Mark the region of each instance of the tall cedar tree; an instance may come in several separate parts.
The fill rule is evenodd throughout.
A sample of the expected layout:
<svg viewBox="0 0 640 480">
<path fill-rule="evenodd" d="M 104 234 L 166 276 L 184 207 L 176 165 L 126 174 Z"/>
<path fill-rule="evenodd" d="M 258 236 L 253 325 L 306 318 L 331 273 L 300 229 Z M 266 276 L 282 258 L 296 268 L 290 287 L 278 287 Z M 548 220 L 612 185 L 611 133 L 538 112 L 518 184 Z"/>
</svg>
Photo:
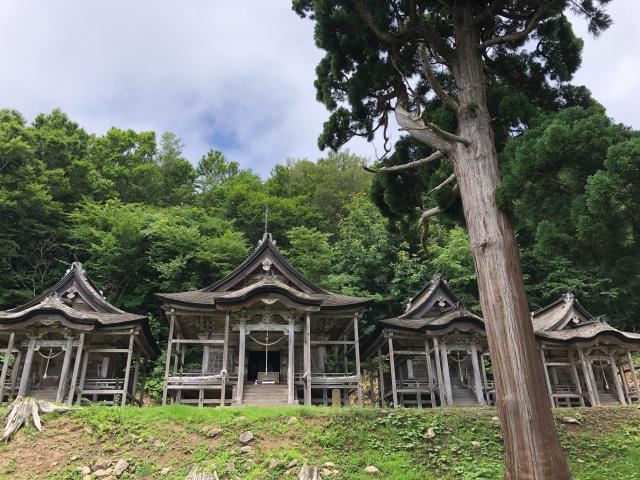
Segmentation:
<svg viewBox="0 0 640 480">
<path fill-rule="evenodd" d="M 332 111 L 319 140 L 320 146 L 336 148 L 357 134 L 371 140 L 378 129 L 386 133 L 391 112 L 402 130 L 434 150 L 425 158 L 394 168 L 409 169 L 447 158 L 453 167 L 451 195 L 461 198 L 475 264 L 480 296 L 495 373 L 498 407 L 505 443 L 507 479 L 567 479 L 571 477 L 557 435 L 530 318 L 518 251 L 508 216 L 496 205 L 495 192 L 500 182 L 493 124 L 487 101 L 487 84 L 509 85 L 518 90 L 525 89 L 529 98 L 545 103 L 559 91 L 580 63 L 581 41 L 575 38 L 565 12 L 587 16 L 590 31 L 595 34 L 610 26 L 611 20 L 602 9 L 607 0 L 293 0 L 294 11 L 315 21 L 315 43 L 328 52 L 317 67 L 317 97 Z M 422 222 L 443 211 L 441 205 L 424 212 Z M 433 108 L 434 97 L 441 108 Z"/>
</svg>

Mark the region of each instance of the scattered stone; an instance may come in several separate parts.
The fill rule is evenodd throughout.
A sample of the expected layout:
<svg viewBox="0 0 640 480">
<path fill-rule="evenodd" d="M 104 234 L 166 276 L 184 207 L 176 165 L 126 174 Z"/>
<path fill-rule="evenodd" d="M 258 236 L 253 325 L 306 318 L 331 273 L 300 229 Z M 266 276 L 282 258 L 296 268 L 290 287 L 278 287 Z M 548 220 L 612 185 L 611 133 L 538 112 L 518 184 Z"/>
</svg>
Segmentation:
<svg viewBox="0 0 640 480">
<path fill-rule="evenodd" d="M 226 470 L 229 471 L 231 471 L 235 469 L 235 463 L 233 462 L 228 462 L 226 466 Z"/>
<path fill-rule="evenodd" d="M 581 459 L 577 459 L 577 463 L 585 463 L 585 461 Z"/>
<path fill-rule="evenodd" d="M 278 465 L 278 461 L 274 458 L 273 457 L 270 461 L 269 466 L 268 468 L 271 470 L 275 469 Z"/>
<path fill-rule="evenodd" d="M 144 441 L 142 440 L 144 439 L 140 438 L 135 442 L 138 444 L 142 443 Z"/>
<path fill-rule="evenodd" d="M 471 445 L 475 448 L 479 448 L 481 445 L 481 443 L 477 441 L 471 441 Z"/>
<path fill-rule="evenodd" d="M 288 420 L 287 424 L 288 423 L 290 425 L 295 424 L 297 421 L 298 420 L 297 417 L 293 416 L 291 416 Z"/>
<path fill-rule="evenodd" d="M 113 476 L 109 475 L 111 476 L 105 477 L 104 476 L 103 480 L 116 480 L 118 479 L 114 476 Z"/>
<path fill-rule="evenodd" d="M 296 459 L 292 459 L 294 460 L 291 460 L 287 467 L 289 469 L 294 467 L 297 466 L 298 462 L 298 460 Z"/>
<path fill-rule="evenodd" d="M 240 451 L 243 453 L 250 453 L 253 451 L 253 447 L 249 446 L 251 445 L 246 445 L 242 447 L 241 447 Z"/>
<path fill-rule="evenodd" d="M 250 431 L 246 431 L 240 435 L 239 440 L 240 442 L 245 444 L 249 442 L 254 439 L 254 434 Z"/>
<path fill-rule="evenodd" d="M 120 459 L 116 464 L 113 470 L 114 475 L 117 476 L 121 475 L 123 473 L 128 469 L 129 465 L 127 461 L 123 459 Z"/>
<path fill-rule="evenodd" d="M 215 446 L 211 445 L 208 448 L 208 453 L 214 453 L 216 449 Z"/>
<path fill-rule="evenodd" d="M 93 435 L 93 433 L 94 433 L 92 428 L 88 426 L 84 426 L 86 427 L 83 427 L 83 431 L 89 434 L 89 435 Z"/>
<path fill-rule="evenodd" d="M 295 475 L 297 471 L 297 467 L 292 467 L 294 468 L 290 468 L 285 471 L 286 475 Z"/>
<path fill-rule="evenodd" d="M 336 466 L 335 463 L 328 461 L 324 463 L 324 466 L 328 468 L 334 468 Z"/>
<path fill-rule="evenodd" d="M 242 421 L 246 420 L 246 417 L 244 416 L 237 416 L 236 418 L 235 416 L 235 421 Z"/>
<path fill-rule="evenodd" d="M 99 470 L 105 470 L 110 467 L 112 463 L 111 460 L 105 458 L 101 458 L 96 461 L 93 465 L 93 469 L 94 471 Z"/>
<path fill-rule="evenodd" d="M 325 468 L 322 468 L 321 471 L 321 475 L 324 476 L 329 476 L 333 474 L 333 471 L 329 469 Z"/>
<path fill-rule="evenodd" d="M 58 464 L 58 462 L 52 462 L 51 467 L 56 467 Z"/>
<path fill-rule="evenodd" d="M 209 434 L 211 438 L 215 438 L 219 436 L 222 432 L 222 430 L 218 428 L 213 428 L 209 433 Z"/>
<path fill-rule="evenodd" d="M 160 448 L 164 447 L 164 443 L 159 440 L 155 440 L 153 443 L 153 446 L 156 448 Z"/>
<path fill-rule="evenodd" d="M 78 455 L 73 455 L 69 457 L 70 462 L 71 461 L 75 461 L 79 460 L 80 456 Z"/>
<path fill-rule="evenodd" d="M 161 475 L 165 475 L 165 476 L 169 474 L 171 470 L 171 467 L 164 467 L 160 472 Z"/>
<path fill-rule="evenodd" d="M 568 416 L 564 416 L 560 419 L 562 423 L 569 424 L 579 424 L 580 422 L 575 418 Z"/>
<path fill-rule="evenodd" d="M 499 418 L 500 417 L 495 416 L 490 419 L 494 422 L 498 422 L 500 421 Z"/>
<path fill-rule="evenodd" d="M 426 434 L 426 437 L 431 439 L 435 437 L 437 435 L 432 427 L 429 427 Z"/>
<path fill-rule="evenodd" d="M 80 473 L 83 475 L 89 475 L 91 472 L 91 468 L 88 466 L 84 466 L 80 467 Z"/>
<path fill-rule="evenodd" d="M 99 469 L 94 471 L 93 474 L 96 478 L 106 477 L 110 475 L 113 471 L 114 470 L 110 468 L 108 469 Z"/>
<path fill-rule="evenodd" d="M 88 475 L 84 475 L 82 478 L 82 480 L 92 480 L 92 478 L 90 474 Z"/>
<path fill-rule="evenodd" d="M 371 464 L 364 469 L 365 473 L 372 474 L 376 474 L 380 473 L 379 469 Z"/>
</svg>

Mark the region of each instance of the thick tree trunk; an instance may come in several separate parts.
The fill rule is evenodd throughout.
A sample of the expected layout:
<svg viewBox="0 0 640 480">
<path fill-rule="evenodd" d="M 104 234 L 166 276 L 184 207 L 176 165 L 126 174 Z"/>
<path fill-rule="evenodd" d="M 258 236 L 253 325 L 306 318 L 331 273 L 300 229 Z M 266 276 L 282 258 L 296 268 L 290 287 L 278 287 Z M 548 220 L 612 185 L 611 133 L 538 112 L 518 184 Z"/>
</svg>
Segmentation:
<svg viewBox="0 0 640 480">
<path fill-rule="evenodd" d="M 457 142 L 451 155 L 460 190 L 478 281 L 482 311 L 485 319 L 496 384 L 498 410 L 504 438 L 506 458 L 505 478 L 510 480 L 539 479 L 569 479 L 570 475 L 556 430 L 529 312 L 518 251 L 509 218 L 497 207 L 495 193 L 500 181 L 497 156 L 486 98 L 486 92 L 478 36 L 473 27 L 470 6 L 459 7 L 455 23 L 456 48 L 457 60 L 453 70 L 459 90 L 458 134 L 471 141 L 468 146 Z"/>
</svg>

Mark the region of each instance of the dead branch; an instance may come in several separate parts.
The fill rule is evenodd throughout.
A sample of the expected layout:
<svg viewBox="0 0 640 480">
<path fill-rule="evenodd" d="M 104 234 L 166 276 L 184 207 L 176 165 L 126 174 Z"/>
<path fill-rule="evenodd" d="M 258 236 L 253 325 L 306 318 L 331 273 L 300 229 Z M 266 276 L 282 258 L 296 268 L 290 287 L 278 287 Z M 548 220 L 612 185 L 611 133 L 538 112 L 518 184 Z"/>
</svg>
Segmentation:
<svg viewBox="0 0 640 480">
<path fill-rule="evenodd" d="M 367 171 L 373 173 L 388 173 L 404 171 L 417 168 L 424 165 L 431 163 L 441 158 L 445 155 L 443 151 L 437 151 L 427 157 L 422 158 L 405 164 L 386 167 L 383 167 L 376 169 L 365 166 L 363 168 Z"/>
<path fill-rule="evenodd" d="M 447 185 L 453 182 L 456 178 L 455 173 L 453 173 L 442 182 L 428 192 L 427 191 L 427 195 L 429 195 L 434 192 L 440 190 Z"/>
<path fill-rule="evenodd" d="M 459 185 L 455 184 L 453 188 L 450 196 L 448 200 L 445 205 L 441 206 L 437 206 L 429 209 L 423 212 L 420 217 L 419 221 L 419 225 L 421 230 L 421 242 L 424 246 L 426 244 L 427 236 L 428 232 L 429 220 L 435 216 L 436 216 L 448 209 L 456 200 L 459 196 L 460 192 Z"/>
<path fill-rule="evenodd" d="M 423 45 L 418 47 L 418 51 L 421 62 L 423 73 L 431 85 L 434 91 L 445 107 L 451 111 L 457 114 L 459 107 L 457 103 L 445 92 L 442 86 L 436 77 L 431 67 L 427 50 Z"/>
</svg>

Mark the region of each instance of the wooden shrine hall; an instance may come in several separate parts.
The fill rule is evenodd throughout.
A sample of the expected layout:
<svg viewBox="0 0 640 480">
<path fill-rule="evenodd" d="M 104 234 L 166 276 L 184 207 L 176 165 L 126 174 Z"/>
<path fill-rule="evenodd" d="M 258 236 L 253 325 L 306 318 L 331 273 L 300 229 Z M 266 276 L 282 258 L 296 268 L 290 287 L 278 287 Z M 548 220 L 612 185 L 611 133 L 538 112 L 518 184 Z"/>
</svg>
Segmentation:
<svg viewBox="0 0 640 480">
<path fill-rule="evenodd" d="M 364 353 L 364 357 L 374 360 L 377 356 L 379 397 L 382 406 L 404 407 L 415 406 L 420 408 L 444 405 L 483 405 L 492 403 L 495 398 L 493 382 L 488 378 L 484 363 L 490 361 L 483 319 L 468 310 L 452 291 L 441 275 L 436 274 L 420 292 L 411 299 L 405 312 L 399 316 L 379 321 L 377 335 Z"/>
<path fill-rule="evenodd" d="M 607 404 L 640 402 L 639 373 L 640 334 L 621 331 L 604 322 L 601 318 L 591 315 L 572 294 L 568 293 L 554 302 L 532 313 L 532 322 L 545 367 L 546 379 L 552 406 L 598 406 Z"/>
<path fill-rule="evenodd" d="M 163 401 L 202 405 L 251 404 L 327 404 L 332 401 L 348 404 L 350 392 L 357 392 L 357 402 L 362 403 L 360 367 L 358 322 L 370 303 L 370 299 L 335 294 L 317 286 L 298 272 L 281 255 L 270 233 L 265 233 L 254 252 L 228 276 L 201 290 L 158 294 L 169 326 Z"/>
<path fill-rule="evenodd" d="M 143 396 L 146 362 L 157 357 L 158 349 L 151 335 L 146 317 L 122 311 L 109 303 L 86 275 L 81 263 L 75 262 L 52 288 L 29 302 L 16 308 L 0 312 L 0 350 L 4 353 L 0 378 L 0 402 L 19 396 L 32 396 L 44 400 L 79 404 L 84 400 L 123 405 L 134 402 L 138 394 L 140 404 Z"/>
</svg>

